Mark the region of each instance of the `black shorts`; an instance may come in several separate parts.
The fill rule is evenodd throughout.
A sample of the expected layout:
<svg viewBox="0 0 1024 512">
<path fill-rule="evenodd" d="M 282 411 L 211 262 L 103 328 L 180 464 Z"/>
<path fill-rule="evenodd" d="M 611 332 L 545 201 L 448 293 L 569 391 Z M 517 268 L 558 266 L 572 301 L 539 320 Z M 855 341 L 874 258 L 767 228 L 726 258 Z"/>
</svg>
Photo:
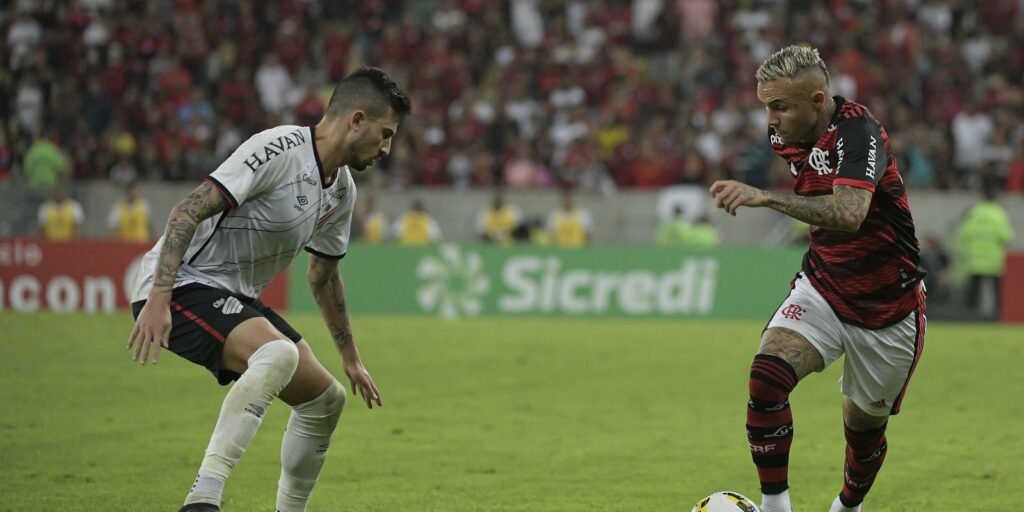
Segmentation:
<svg viewBox="0 0 1024 512">
<path fill-rule="evenodd" d="M 224 342 L 229 333 L 242 322 L 251 318 L 262 317 L 267 319 L 275 328 L 297 344 L 303 337 L 274 311 L 259 300 L 233 294 L 228 291 L 200 284 L 192 283 L 173 289 L 171 304 L 172 326 L 169 339 L 169 350 L 192 362 L 205 367 L 224 385 L 239 378 L 240 374 L 221 367 Z M 146 300 L 132 303 L 133 316 L 137 318 Z"/>
</svg>

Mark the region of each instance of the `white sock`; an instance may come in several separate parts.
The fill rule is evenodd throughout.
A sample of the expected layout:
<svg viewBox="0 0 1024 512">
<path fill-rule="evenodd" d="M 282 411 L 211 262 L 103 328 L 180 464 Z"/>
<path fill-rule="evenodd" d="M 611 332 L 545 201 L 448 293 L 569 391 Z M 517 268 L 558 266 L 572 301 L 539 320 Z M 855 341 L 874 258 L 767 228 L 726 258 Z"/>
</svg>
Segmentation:
<svg viewBox="0 0 1024 512">
<path fill-rule="evenodd" d="M 332 436 L 342 412 L 346 395 L 344 386 L 335 380 L 320 396 L 306 403 L 294 406 L 281 445 L 282 468 L 277 496 L 276 507 L 278 512 L 304 512 L 325 460 Z"/>
<path fill-rule="evenodd" d="M 761 512 L 792 512 L 792 508 L 790 500 L 788 489 L 781 493 L 772 495 L 763 494 L 762 497 Z"/>
<path fill-rule="evenodd" d="M 851 508 L 844 506 L 839 497 L 836 497 L 831 506 L 830 512 L 860 512 L 861 506 L 859 505 L 855 507 Z"/>
<path fill-rule="evenodd" d="M 224 484 L 232 469 L 236 465 L 261 424 L 263 417 L 273 398 L 278 395 L 291 379 L 298 364 L 298 351 L 294 343 L 288 340 L 275 340 L 265 344 L 255 351 L 248 361 L 248 368 L 227 393 L 218 419 L 194 484 L 185 500 L 185 504 L 196 503 L 207 503 L 219 505 Z"/>
</svg>

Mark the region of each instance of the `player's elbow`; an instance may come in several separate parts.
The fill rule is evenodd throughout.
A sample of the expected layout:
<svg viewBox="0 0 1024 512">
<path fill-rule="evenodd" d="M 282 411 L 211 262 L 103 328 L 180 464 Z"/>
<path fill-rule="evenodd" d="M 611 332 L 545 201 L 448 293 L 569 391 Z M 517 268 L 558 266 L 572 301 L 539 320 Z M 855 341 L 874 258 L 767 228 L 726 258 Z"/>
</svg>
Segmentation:
<svg viewBox="0 0 1024 512">
<path fill-rule="evenodd" d="M 332 283 L 338 275 L 337 270 L 336 263 L 330 260 L 311 254 L 309 257 L 309 263 L 307 269 L 307 280 L 311 289 L 316 289 Z"/>
<path fill-rule="evenodd" d="M 201 220 L 191 213 L 188 207 L 188 205 L 183 202 L 179 202 L 172 207 L 168 215 L 169 222 L 183 223 L 187 222 L 197 226 Z"/>
<path fill-rule="evenodd" d="M 866 211 L 863 214 L 855 213 L 846 217 L 843 223 L 837 228 L 841 231 L 853 234 L 859 231 L 866 217 Z"/>
<path fill-rule="evenodd" d="M 856 224 L 852 223 L 847 223 L 837 227 L 837 230 L 847 233 L 853 234 L 859 231 L 860 227 L 859 223 Z"/>
</svg>

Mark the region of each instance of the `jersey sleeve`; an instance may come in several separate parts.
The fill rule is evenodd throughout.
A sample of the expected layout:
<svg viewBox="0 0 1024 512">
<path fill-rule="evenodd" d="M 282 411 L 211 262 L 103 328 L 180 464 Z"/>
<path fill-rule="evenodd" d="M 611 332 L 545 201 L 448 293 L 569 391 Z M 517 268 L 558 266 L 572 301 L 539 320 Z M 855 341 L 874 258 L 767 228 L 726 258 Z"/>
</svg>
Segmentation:
<svg viewBox="0 0 1024 512">
<path fill-rule="evenodd" d="M 838 155 L 836 177 L 833 182 L 834 185 L 846 185 L 868 190 L 873 192 L 886 167 L 887 158 L 880 124 L 865 116 L 848 119 L 837 128 L 836 151 Z"/>
<path fill-rule="evenodd" d="M 254 135 L 243 143 L 213 172 L 206 179 L 218 188 L 230 204 L 230 208 L 236 208 L 247 200 L 255 198 L 284 184 L 287 177 L 284 171 L 286 158 L 269 158 L 276 155 L 276 149 L 268 143 L 276 141 L 278 133 L 274 130 L 267 130 Z"/>
<path fill-rule="evenodd" d="M 349 174 L 348 192 L 340 203 L 324 214 L 323 225 L 319 226 L 310 241 L 305 247 L 306 252 L 325 258 L 338 260 L 345 256 L 350 239 L 352 218 L 356 197 L 356 187 Z"/>
</svg>

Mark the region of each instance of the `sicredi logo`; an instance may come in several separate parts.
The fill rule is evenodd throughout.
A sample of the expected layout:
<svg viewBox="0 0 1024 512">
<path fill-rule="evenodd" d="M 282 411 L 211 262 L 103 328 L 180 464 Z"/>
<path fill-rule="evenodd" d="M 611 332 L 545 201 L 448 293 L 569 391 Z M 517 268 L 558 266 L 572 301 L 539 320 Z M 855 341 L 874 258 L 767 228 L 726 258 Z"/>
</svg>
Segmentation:
<svg viewBox="0 0 1024 512">
<path fill-rule="evenodd" d="M 608 270 L 573 267 L 558 255 L 514 255 L 500 262 L 500 272 L 487 274 L 483 259 L 478 253 L 447 245 L 441 247 L 440 254 L 423 256 L 417 267 L 417 275 L 422 283 L 416 294 L 420 309 L 448 318 L 479 315 L 488 303 L 500 313 L 527 314 L 598 314 L 616 311 L 628 315 L 667 314 L 709 314 L 713 308 L 717 283 L 718 261 L 710 257 L 685 257 L 676 267 L 662 271 L 644 269 Z M 498 286 L 492 288 L 492 281 L 496 278 Z"/>
<path fill-rule="evenodd" d="M 684 313 L 707 314 L 712 309 L 717 281 L 718 262 L 712 258 L 684 258 L 678 269 L 661 272 L 647 270 L 609 271 L 578 269 L 565 269 L 559 257 L 520 256 L 509 259 L 503 269 L 503 282 L 508 290 L 499 300 L 499 310 L 510 313 L 542 313 L 561 312 L 573 314 L 602 313 L 615 309 L 629 315 Z"/>
<path fill-rule="evenodd" d="M 439 257 L 429 255 L 422 258 L 417 267 L 417 275 L 423 283 L 417 293 L 418 302 L 422 310 L 430 312 L 436 311 L 442 317 L 452 319 L 462 316 L 476 316 L 482 311 L 481 300 L 490 289 L 490 281 L 483 272 L 483 260 L 477 252 L 462 252 L 456 245 L 441 245 Z"/>
</svg>

